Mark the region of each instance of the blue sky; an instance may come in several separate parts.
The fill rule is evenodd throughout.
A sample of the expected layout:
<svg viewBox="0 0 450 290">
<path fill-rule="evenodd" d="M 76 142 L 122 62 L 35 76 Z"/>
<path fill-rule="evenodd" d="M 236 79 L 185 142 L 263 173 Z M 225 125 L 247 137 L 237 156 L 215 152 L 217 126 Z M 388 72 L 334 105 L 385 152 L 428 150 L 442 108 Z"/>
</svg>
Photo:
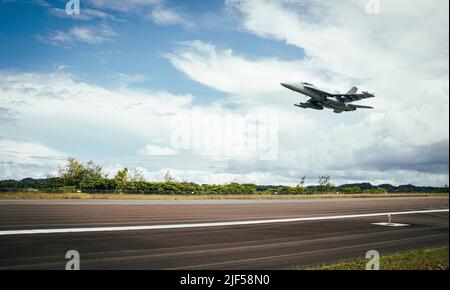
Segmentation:
<svg viewBox="0 0 450 290">
<path fill-rule="evenodd" d="M 70 155 L 85 161 L 92 159 L 102 165 L 111 176 L 124 165 L 141 170 L 148 180 L 160 180 L 168 169 L 177 179 L 209 183 L 224 183 L 237 180 L 267 184 L 294 184 L 305 174 L 309 183 L 314 183 L 319 175 L 330 174 L 336 183 L 367 181 L 377 183 L 444 185 L 448 183 L 448 11 L 448 1 L 437 0 L 411 5 L 402 0 L 395 3 L 380 0 L 376 14 L 367 10 L 367 3 L 374 0 L 351 0 L 326 4 L 317 0 L 246 1 L 236 0 L 189 1 L 149 0 L 81 0 L 80 16 L 70 16 L 65 13 L 66 0 L 0 0 L 0 178 L 41 177 L 54 172 Z M 344 91 L 355 85 L 378 96 L 365 104 L 375 106 L 376 110 L 337 115 L 332 113 L 295 109 L 292 104 L 303 99 L 279 86 L 280 81 L 309 81 L 328 89 Z M 432 20 L 425 17 L 424 11 L 435 16 Z"/>
<path fill-rule="evenodd" d="M 138 7 L 134 12 L 126 13 L 106 8 L 108 15 L 117 19 L 108 21 L 101 18 L 95 18 L 83 21 L 67 15 L 57 17 L 52 15 L 51 9 L 65 9 L 66 1 L 46 1 L 45 3 L 36 1 L 4 1 L 0 14 L 2 31 L 1 54 L 0 59 L 2 69 L 9 69 L 35 71 L 50 71 L 62 64 L 81 77 L 106 86 L 111 85 L 111 78 L 118 74 L 135 75 L 145 75 L 149 79 L 134 85 L 156 89 L 165 89 L 175 93 L 195 93 L 199 102 L 211 100 L 212 95 L 221 96 L 220 91 L 213 91 L 183 76 L 162 55 L 173 50 L 177 43 L 194 39 L 215 43 L 218 47 L 230 48 L 239 53 L 251 57 L 279 57 L 287 60 L 302 57 L 302 50 L 280 42 L 259 38 L 240 30 L 234 21 L 236 17 L 232 12 L 227 12 L 222 1 L 210 1 L 194 0 L 192 1 L 165 1 L 164 6 L 172 7 L 190 19 L 199 19 L 199 23 L 192 27 L 186 27 L 182 25 L 158 25 L 146 16 L 154 9 L 153 5 Z M 44 38 L 52 31 L 65 31 L 76 25 L 107 25 L 118 34 L 113 39 L 93 45 L 88 43 L 77 42 L 70 44 L 50 45 L 38 38 Z M 82 15 L 84 9 L 97 8 L 88 1 L 80 1 Z"/>
</svg>

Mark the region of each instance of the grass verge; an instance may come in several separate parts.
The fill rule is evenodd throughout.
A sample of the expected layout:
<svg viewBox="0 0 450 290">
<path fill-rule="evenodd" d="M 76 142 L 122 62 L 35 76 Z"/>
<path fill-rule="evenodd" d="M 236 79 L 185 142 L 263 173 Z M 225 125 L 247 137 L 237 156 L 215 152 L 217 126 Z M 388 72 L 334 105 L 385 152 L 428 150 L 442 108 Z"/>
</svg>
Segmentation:
<svg viewBox="0 0 450 290">
<path fill-rule="evenodd" d="M 387 255 L 380 255 L 380 269 L 383 270 L 449 270 L 449 264 L 448 247 L 442 247 L 440 248 L 433 248 L 418 250 L 413 250 L 405 252 Z M 369 259 L 358 259 L 352 261 L 339 263 L 332 265 L 327 265 L 315 267 L 299 268 L 297 269 L 310 270 L 365 270 L 365 266 Z"/>
<path fill-rule="evenodd" d="M 187 195 L 147 194 L 98 194 L 76 193 L 30 193 L 26 192 L 22 193 L 18 192 L 19 193 L 0 193 L 0 199 L 94 199 L 129 200 L 197 200 L 244 199 L 252 200 L 255 199 L 309 199 L 332 198 L 381 198 L 404 197 L 448 197 L 448 194 L 427 194 L 423 193 L 393 194 L 322 194 L 300 195 L 279 195 L 257 194 L 250 195 L 228 194 L 195 195 Z"/>
</svg>

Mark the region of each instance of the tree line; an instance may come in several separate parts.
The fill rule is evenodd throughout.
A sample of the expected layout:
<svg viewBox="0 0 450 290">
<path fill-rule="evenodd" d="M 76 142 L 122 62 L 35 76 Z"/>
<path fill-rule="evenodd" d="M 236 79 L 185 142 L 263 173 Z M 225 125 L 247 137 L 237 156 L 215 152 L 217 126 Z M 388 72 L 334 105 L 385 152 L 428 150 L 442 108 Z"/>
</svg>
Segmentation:
<svg viewBox="0 0 450 290">
<path fill-rule="evenodd" d="M 111 178 L 103 172 L 103 168 L 92 161 L 83 164 L 74 158 L 69 158 L 64 168 L 59 168 L 57 176 L 40 179 L 25 178 L 19 181 L 13 180 L 6 180 L 0 181 L 0 191 L 35 191 L 56 192 L 115 193 L 169 194 L 301 194 L 336 193 L 347 194 L 370 193 L 407 193 L 411 192 L 448 193 L 448 187 L 419 187 L 411 185 L 393 186 L 388 184 L 377 186 L 366 183 L 335 186 L 332 182 L 330 176 L 319 176 L 317 185 L 305 186 L 305 175 L 296 186 L 268 186 L 252 184 L 243 184 L 238 181 L 220 185 L 200 184 L 184 181 L 177 181 L 171 175 L 169 171 L 164 175 L 164 182 L 147 182 L 142 172 L 136 169 L 130 170 L 126 167 L 120 170 Z"/>
</svg>

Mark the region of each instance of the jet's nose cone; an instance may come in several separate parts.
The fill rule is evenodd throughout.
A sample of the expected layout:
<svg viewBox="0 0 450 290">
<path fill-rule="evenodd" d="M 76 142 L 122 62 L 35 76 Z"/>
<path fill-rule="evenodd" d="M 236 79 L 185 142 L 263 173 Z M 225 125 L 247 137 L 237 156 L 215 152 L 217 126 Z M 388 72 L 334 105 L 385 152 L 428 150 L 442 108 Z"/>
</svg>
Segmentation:
<svg viewBox="0 0 450 290">
<path fill-rule="evenodd" d="M 289 85 L 286 83 L 280 83 L 283 87 L 288 88 L 289 88 Z"/>
</svg>

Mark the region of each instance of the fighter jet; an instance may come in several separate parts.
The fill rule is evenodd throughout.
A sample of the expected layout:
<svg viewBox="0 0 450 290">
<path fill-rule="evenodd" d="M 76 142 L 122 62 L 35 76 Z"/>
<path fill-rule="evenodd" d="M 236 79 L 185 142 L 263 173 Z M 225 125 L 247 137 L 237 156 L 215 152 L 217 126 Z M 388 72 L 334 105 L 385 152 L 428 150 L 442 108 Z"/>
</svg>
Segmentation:
<svg viewBox="0 0 450 290">
<path fill-rule="evenodd" d="M 354 87 L 345 94 L 335 93 L 331 93 L 320 89 L 309 83 L 304 82 L 302 83 L 281 83 L 282 86 L 311 98 L 305 103 L 294 104 L 295 106 L 303 108 L 309 108 L 317 110 L 322 110 L 325 108 L 333 109 L 335 113 L 341 113 L 345 111 L 354 111 L 357 109 L 372 109 L 374 107 L 351 104 L 353 102 L 368 98 L 372 98 L 376 96 L 367 92 L 357 93 L 358 88 Z"/>
</svg>

